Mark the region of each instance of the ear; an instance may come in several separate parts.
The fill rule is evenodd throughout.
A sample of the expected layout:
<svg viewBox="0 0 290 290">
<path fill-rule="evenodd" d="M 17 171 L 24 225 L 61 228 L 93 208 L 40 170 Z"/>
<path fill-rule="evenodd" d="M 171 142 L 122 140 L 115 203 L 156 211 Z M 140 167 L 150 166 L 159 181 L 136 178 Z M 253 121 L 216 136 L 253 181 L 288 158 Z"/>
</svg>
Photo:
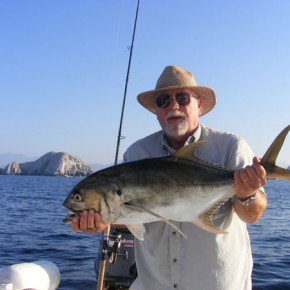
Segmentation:
<svg viewBox="0 0 290 290">
<path fill-rule="evenodd" d="M 199 117 L 201 115 L 202 111 L 202 101 L 199 97 L 198 102 Z"/>
</svg>

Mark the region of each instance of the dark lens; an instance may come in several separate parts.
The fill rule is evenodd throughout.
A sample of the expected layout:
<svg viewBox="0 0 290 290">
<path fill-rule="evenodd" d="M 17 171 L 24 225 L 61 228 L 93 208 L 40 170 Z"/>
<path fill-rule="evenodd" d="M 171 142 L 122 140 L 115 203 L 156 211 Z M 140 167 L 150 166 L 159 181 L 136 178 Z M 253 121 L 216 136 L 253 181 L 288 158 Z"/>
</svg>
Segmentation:
<svg viewBox="0 0 290 290">
<path fill-rule="evenodd" d="M 188 105 L 190 101 L 190 95 L 186 93 L 177 93 L 175 96 L 176 100 L 179 105 L 184 106 Z"/>
<path fill-rule="evenodd" d="M 162 94 L 164 95 L 158 95 L 155 100 L 156 104 L 159 108 L 164 108 L 168 106 L 170 102 L 170 95 L 166 95 Z"/>
</svg>

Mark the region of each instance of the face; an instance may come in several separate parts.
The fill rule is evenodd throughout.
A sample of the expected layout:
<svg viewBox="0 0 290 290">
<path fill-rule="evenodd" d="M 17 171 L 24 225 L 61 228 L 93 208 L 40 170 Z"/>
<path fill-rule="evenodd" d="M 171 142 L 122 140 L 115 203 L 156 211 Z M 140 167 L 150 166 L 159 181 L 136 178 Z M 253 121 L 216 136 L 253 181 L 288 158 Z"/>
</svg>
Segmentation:
<svg viewBox="0 0 290 290">
<path fill-rule="evenodd" d="M 156 95 L 170 95 L 170 102 L 167 106 L 159 108 L 155 103 L 157 118 L 163 131 L 169 140 L 178 141 L 185 141 L 194 131 L 197 127 L 199 123 L 199 118 L 202 111 L 202 104 L 196 93 L 195 93 L 189 89 L 170 89 L 172 90 L 161 91 L 163 92 Z M 178 99 L 179 93 L 185 93 L 191 96 L 189 99 L 189 103 L 184 106 L 182 102 L 182 97 L 178 104 L 175 98 L 176 94 Z"/>
</svg>

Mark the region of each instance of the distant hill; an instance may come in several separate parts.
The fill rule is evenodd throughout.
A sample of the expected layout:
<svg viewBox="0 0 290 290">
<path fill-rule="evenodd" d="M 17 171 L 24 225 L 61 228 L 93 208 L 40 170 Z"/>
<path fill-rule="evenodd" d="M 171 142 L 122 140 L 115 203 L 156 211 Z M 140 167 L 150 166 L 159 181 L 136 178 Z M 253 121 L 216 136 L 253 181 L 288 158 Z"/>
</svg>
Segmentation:
<svg viewBox="0 0 290 290">
<path fill-rule="evenodd" d="M 29 157 L 21 154 L 9 153 L 11 152 L 7 153 L 0 154 L 0 168 L 4 168 L 8 163 L 15 162 L 20 163 L 32 161 L 37 159 L 39 157 Z"/>
<path fill-rule="evenodd" d="M 5 168 L 1 170 L 1 174 L 14 175 L 34 175 L 57 176 L 87 176 L 93 172 L 89 166 L 84 163 L 81 159 L 68 153 L 64 152 L 49 152 L 44 155 L 38 159 L 34 161 L 21 163 L 14 162 L 10 162 Z"/>
</svg>

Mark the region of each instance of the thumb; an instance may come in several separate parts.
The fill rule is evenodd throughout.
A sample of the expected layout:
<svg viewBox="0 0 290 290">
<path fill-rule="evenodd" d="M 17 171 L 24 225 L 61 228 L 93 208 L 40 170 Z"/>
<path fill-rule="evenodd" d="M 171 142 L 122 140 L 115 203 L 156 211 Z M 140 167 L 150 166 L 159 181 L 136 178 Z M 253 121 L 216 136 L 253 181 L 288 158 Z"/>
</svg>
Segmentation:
<svg viewBox="0 0 290 290">
<path fill-rule="evenodd" d="M 253 158 L 253 164 L 259 164 L 260 162 L 259 158 L 256 156 Z"/>
</svg>

